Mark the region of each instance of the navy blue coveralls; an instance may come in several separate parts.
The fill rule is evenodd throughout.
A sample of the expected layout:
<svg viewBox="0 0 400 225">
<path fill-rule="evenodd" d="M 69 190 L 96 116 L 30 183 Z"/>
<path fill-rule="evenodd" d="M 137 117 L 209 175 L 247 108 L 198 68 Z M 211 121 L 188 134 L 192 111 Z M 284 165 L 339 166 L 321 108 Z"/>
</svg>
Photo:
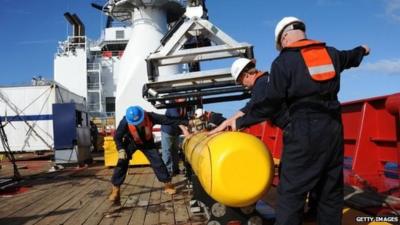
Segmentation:
<svg viewBox="0 0 400 225">
<path fill-rule="evenodd" d="M 171 178 L 164 163 L 163 162 L 155 144 L 154 139 L 152 139 L 149 141 L 145 141 L 145 134 L 144 127 L 140 128 L 136 127 L 139 135 L 144 142 L 142 145 L 136 144 L 129 130 L 127 121 L 124 116 L 120 122 L 116 131 L 114 138 L 116 145 L 118 150 L 125 149 L 128 157 L 127 160 L 119 159 L 115 168 L 111 181 L 114 186 L 120 186 L 124 182 L 129 165 L 129 161 L 132 157 L 133 153 L 138 149 L 142 150 L 143 154 L 147 157 L 150 162 L 151 166 L 154 171 L 157 178 L 160 182 L 166 183 L 171 181 Z M 146 112 L 154 126 L 155 124 L 170 125 L 181 125 L 179 124 L 187 125 L 189 121 L 185 120 L 177 119 L 162 115 L 151 112 Z"/>
<path fill-rule="evenodd" d="M 260 112 L 255 116 L 251 116 L 254 114 L 249 114 L 250 112 L 255 106 L 262 105 L 265 98 L 265 87 L 266 89 L 269 74 L 266 71 L 263 75 L 257 78 L 251 90 L 251 98 L 242 109 L 239 110 L 247 115 L 240 118 L 236 122 L 237 128 L 247 127 L 254 124 L 264 121 L 268 119 L 275 125 L 282 128 L 289 122 L 289 115 L 287 109 L 286 104 L 282 104 L 278 110 L 274 113 L 272 115 Z"/>
<path fill-rule="evenodd" d="M 330 80 L 321 82 L 313 81 L 298 48 L 284 48 L 278 57 L 274 60 L 264 93 L 262 103 L 256 104 L 250 109 L 248 113 L 237 121 L 237 125 L 240 129 L 242 120 L 247 121 L 270 116 L 280 109 L 283 103 L 287 103 L 290 122 L 284 127 L 283 138 L 284 145 L 281 160 L 280 182 L 278 186 L 278 199 L 276 213 L 276 225 L 298 225 L 302 224 L 304 206 L 307 193 L 313 191 L 317 196 L 316 202 L 317 206 L 317 218 L 318 224 L 327 225 L 341 224 L 343 201 L 343 134 L 339 102 L 336 97 L 340 87 L 340 74 L 343 70 L 353 67 L 357 67 L 361 62 L 366 50 L 362 46 L 346 51 L 340 51 L 332 47 L 326 47 L 334 65 L 336 76 Z"/>
</svg>

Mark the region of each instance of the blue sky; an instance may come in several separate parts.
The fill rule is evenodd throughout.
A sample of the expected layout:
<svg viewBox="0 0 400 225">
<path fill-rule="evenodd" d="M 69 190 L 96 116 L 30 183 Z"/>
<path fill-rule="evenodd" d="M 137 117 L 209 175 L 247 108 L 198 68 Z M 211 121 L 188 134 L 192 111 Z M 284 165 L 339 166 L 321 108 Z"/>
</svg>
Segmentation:
<svg viewBox="0 0 400 225">
<path fill-rule="evenodd" d="M 349 49 L 361 44 L 368 44 L 372 51 L 359 68 L 346 71 L 342 75 L 342 86 L 339 96 L 341 101 L 346 101 L 383 95 L 400 92 L 400 0 L 302 0 L 271 1 L 261 0 L 208 0 L 207 4 L 209 12 L 210 21 L 238 41 L 247 42 L 255 46 L 255 53 L 259 69 L 269 70 L 271 63 L 278 54 L 274 47 L 274 29 L 277 22 L 284 16 L 296 16 L 306 21 L 308 38 L 324 41 L 328 44 L 339 49 Z M 0 53 L 1 77 L 0 85 L 20 84 L 29 82 L 32 77 L 40 75 L 51 80 L 53 76 L 53 58 L 59 41 L 65 40 L 70 31 L 69 25 L 63 16 L 64 12 L 77 13 L 85 25 L 87 36 L 93 40 L 98 39 L 106 17 L 89 5 L 93 2 L 100 4 L 105 1 L 92 0 L 0 0 L 0 34 L 1 49 Z M 213 109 L 233 112 L 243 103 L 235 103 L 210 107 Z"/>
</svg>

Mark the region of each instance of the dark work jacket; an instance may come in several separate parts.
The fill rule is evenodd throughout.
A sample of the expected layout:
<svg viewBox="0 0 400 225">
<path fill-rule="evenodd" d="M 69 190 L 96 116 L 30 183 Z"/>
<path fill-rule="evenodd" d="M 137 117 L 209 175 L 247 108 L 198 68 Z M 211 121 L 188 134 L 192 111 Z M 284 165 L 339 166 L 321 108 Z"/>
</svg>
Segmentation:
<svg viewBox="0 0 400 225">
<path fill-rule="evenodd" d="M 226 120 L 226 118 L 222 115 L 224 114 L 213 112 L 206 112 L 208 115 L 207 114 L 208 120 L 209 125 L 214 126 L 218 126 Z"/>
<path fill-rule="evenodd" d="M 181 133 L 181 131 L 179 127 L 175 125 L 162 125 L 161 127 L 161 131 L 166 133 L 170 135 L 179 136 Z M 166 111 L 165 115 L 169 117 L 176 118 L 181 118 L 182 120 L 180 113 L 180 109 L 176 108 L 168 108 Z"/>
<path fill-rule="evenodd" d="M 266 72 L 264 72 L 261 76 L 257 78 L 251 90 L 251 97 L 250 99 L 242 109 L 239 110 L 245 114 L 248 113 L 251 108 L 255 105 L 263 101 L 264 99 L 265 89 L 267 82 L 268 73 Z"/>
<path fill-rule="evenodd" d="M 251 99 L 246 104 L 246 106 L 239 110 L 247 115 L 242 117 L 236 121 L 236 125 L 238 129 L 245 127 L 264 121 L 268 119 L 272 121 L 276 125 L 280 127 L 284 127 L 288 123 L 289 119 L 287 109 L 284 103 L 281 108 L 277 110 L 277 112 L 271 115 L 266 116 L 262 114 L 256 114 L 252 113 L 254 107 L 258 105 L 262 105 L 262 104 L 265 99 L 265 89 L 267 85 L 268 79 L 269 74 L 266 72 L 256 80 L 252 89 L 251 90 Z"/>
<path fill-rule="evenodd" d="M 299 49 L 284 48 L 272 64 L 271 68 L 271 72 L 262 96 L 257 103 L 253 105 L 252 110 L 241 119 L 246 120 L 246 117 L 261 118 L 271 117 L 280 111 L 283 104 L 287 104 L 291 121 L 296 113 L 302 110 L 312 110 L 320 112 L 325 112 L 340 117 L 340 104 L 337 98 L 337 94 L 340 88 L 340 75 L 343 70 L 359 66 L 365 53 L 365 49 L 360 46 L 350 50 L 340 51 L 332 47 L 326 47 L 334 65 L 336 76 L 332 79 L 327 81 L 319 82 L 312 80 L 307 68 L 302 57 Z M 310 100 L 311 101 L 304 100 L 312 96 L 318 96 L 321 100 L 316 101 Z"/>
<path fill-rule="evenodd" d="M 156 147 L 153 139 L 149 140 L 150 141 L 145 141 L 145 136 L 144 127 L 140 128 L 136 127 L 139 134 L 144 143 L 143 145 L 137 144 L 135 143 L 133 138 L 129 131 L 128 124 L 124 116 L 119 123 L 114 138 L 114 140 L 118 150 L 121 149 L 127 149 L 129 144 L 133 144 L 132 147 L 134 148 L 143 150 L 148 149 L 152 149 Z M 188 125 L 188 120 L 182 120 L 151 112 L 146 112 L 153 125 L 159 124 L 162 125 Z"/>
</svg>

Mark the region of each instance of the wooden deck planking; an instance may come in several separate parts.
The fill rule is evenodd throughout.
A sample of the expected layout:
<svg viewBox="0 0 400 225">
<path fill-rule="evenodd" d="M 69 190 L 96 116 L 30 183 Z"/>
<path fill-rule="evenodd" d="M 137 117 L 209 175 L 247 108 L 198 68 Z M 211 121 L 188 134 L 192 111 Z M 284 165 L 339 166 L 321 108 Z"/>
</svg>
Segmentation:
<svg viewBox="0 0 400 225">
<path fill-rule="evenodd" d="M 162 192 L 161 194 L 160 205 L 159 223 L 160 225 L 164 225 L 175 224 L 175 220 L 173 202 L 173 197 L 170 195 Z"/>
<path fill-rule="evenodd" d="M 122 186 L 121 207 L 114 206 L 107 198 L 110 192 L 111 186 L 110 180 L 113 170 L 99 166 L 78 170 L 69 170 L 48 174 L 44 174 L 27 179 L 20 184 L 29 188 L 27 192 L 22 193 L 9 197 L 0 197 L 0 224 L 9 225 L 115 225 L 174 225 L 178 224 L 193 225 L 199 225 L 204 224 L 204 218 L 191 217 L 188 205 L 192 193 L 185 189 L 185 178 L 181 175 L 174 177 L 173 181 L 176 185 L 178 192 L 173 196 L 163 193 L 163 184 L 158 181 L 150 167 L 140 167 L 130 168 L 125 184 Z M 354 216 L 363 216 L 367 214 L 351 209 L 344 209 L 343 224 L 354 224 Z M 272 205 L 275 205 L 276 189 L 272 188 L 264 199 Z"/>
<path fill-rule="evenodd" d="M 83 207 L 83 202 L 87 201 L 87 195 L 95 189 L 95 185 L 93 184 L 96 182 L 90 182 L 88 183 L 90 184 L 86 185 L 86 189 L 81 188 L 79 192 L 72 198 L 67 202 L 56 209 L 38 221 L 35 225 L 60 224 L 64 224 L 66 220 L 67 220 L 81 208 Z"/>
<path fill-rule="evenodd" d="M 98 185 L 97 181 L 102 179 L 106 174 L 104 170 L 102 170 L 91 178 L 86 178 L 91 181 L 88 185 L 79 188 L 79 193 L 74 196 L 74 197 L 57 209 L 49 214 L 44 218 L 34 225 L 58 224 L 63 224 L 77 213 L 85 206 L 87 202 L 91 201 L 91 196 L 96 192 Z"/>
<path fill-rule="evenodd" d="M 127 198 L 123 205 L 123 207 L 121 211 L 120 209 L 119 215 L 115 217 L 114 224 L 119 224 L 123 225 L 128 224 L 131 219 L 133 211 L 137 204 L 139 200 L 139 194 L 141 191 L 141 187 L 142 183 L 144 183 L 146 179 L 146 176 L 141 176 L 137 174 L 130 174 L 134 176 L 134 178 L 131 183 L 131 189 L 129 189 L 125 190 L 125 193 L 122 193 L 122 197 L 123 196 L 127 195 Z M 145 168 L 139 168 L 134 170 L 138 173 L 143 173 L 144 169 Z"/>
<path fill-rule="evenodd" d="M 181 225 L 185 224 L 191 224 L 190 221 L 190 215 L 187 206 L 190 199 L 188 199 L 185 195 L 179 194 L 181 195 L 177 195 L 173 196 L 173 201 L 175 220 L 175 224 Z M 180 176 L 173 179 L 175 184 L 176 182 L 177 190 L 182 193 L 182 191 L 185 187 L 185 180 L 184 176 Z"/>
<path fill-rule="evenodd" d="M 173 197 L 163 192 L 163 183 L 158 181 L 150 167 L 140 167 L 130 168 L 125 184 L 122 186 L 121 207 L 113 206 L 107 199 L 111 187 L 110 180 L 113 169 L 109 169 L 102 166 L 96 166 L 89 168 L 79 169 L 69 168 L 53 173 L 46 173 L 26 179 L 22 185 L 30 187 L 27 192 L 8 197 L 0 197 L 0 224 L 26 224 L 43 225 L 50 224 L 77 225 L 81 224 L 90 225 L 123 225 L 132 224 L 137 225 L 141 224 L 150 225 L 161 224 L 165 225 L 174 224 L 176 220 L 182 224 L 184 219 L 188 219 L 187 210 L 182 197 L 178 197 L 179 193 Z M 179 205 L 182 209 L 178 209 L 174 204 L 177 197 Z M 176 218 L 175 212 L 179 212 Z"/>
<path fill-rule="evenodd" d="M 151 190 L 156 178 L 154 174 L 148 170 L 139 175 L 140 176 L 146 176 L 146 177 L 143 182 L 139 184 L 141 187 L 141 192 L 138 193 L 139 195 L 137 206 L 133 209 L 133 211 L 131 219 L 129 222 L 130 225 L 141 225 L 145 223 L 145 221 L 147 210 L 149 205 Z"/>
<path fill-rule="evenodd" d="M 56 191 L 58 186 L 63 186 L 67 184 L 71 183 L 71 180 L 64 176 L 59 175 L 59 177 L 55 174 L 48 174 L 44 176 L 36 179 L 30 179 L 23 181 L 20 185 L 24 188 L 28 188 L 28 192 L 23 193 L 16 195 L 12 197 L 13 201 L 9 202 L 10 201 L 0 201 L 0 215 L 4 216 L 2 210 L 6 205 L 9 212 L 12 207 L 18 208 L 19 205 L 24 207 L 28 207 L 32 203 L 33 203 L 47 195 L 52 191 Z"/>
<path fill-rule="evenodd" d="M 8 198 L 13 199 L 15 198 L 13 197 L 2 198 L 2 202 L 4 203 L 0 208 L 0 218 L 5 218 L 13 214 L 17 211 L 29 206 L 29 205 L 33 204 L 37 201 L 45 196 L 45 195 L 49 192 L 45 190 L 41 190 L 39 191 L 35 191 L 30 196 L 30 191 L 26 193 L 23 193 L 18 196 L 19 198 L 14 201 L 9 201 Z"/>
<path fill-rule="evenodd" d="M 128 173 L 125 184 L 123 186 L 121 193 L 121 204 L 120 206 L 116 205 L 111 205 L 111 206 L 107 211 L 103 213 L 103 216 L 99 224 L 100 225 L 110 225 L 114 224 L 116 219 L 119 218 L 124 211 L 128 213 L 128 215 L 130 214 L 129 210 L 126 206 L 127 202 L 135 201 L 135 199 L 131 197 L 130 196 L 131 192 L 133 192 L 135 188 L 137 188 L 136 184 L 139 182 L 139 176 L 129 176 L 130 172 L 128 169 Z"/>
<path fill-rule="evenodd" d="M 65 225 L 83 224 L 88 225 L 98 225 L 109 210 L 112 209 L 113 205 L 108 199 L 108 196 L 110 193 L 112 185 L 109 178 L 102 182 L 101 188 L 100 186 L 97 192 L 93 193 L 94 195 L 90 202 L 81 211 L 79 216 L 76 216 L 78 221 L 67 221 L 71 223 L 65 223 Z M 127 185 L 125 184 L 121 186 L 122 193 L 126 189 Z M 127 175 L 126 181 L 129 182 L 133 178 L 128 176 Z"/>
<path fill-rule="evenodd" d="M 73 195 L 79 191 L 79 189 L 72 189 L 76 185 L 67 183 L 61 187 L 57 188 L 54 192 L 50 192 L 45 195 L 44 196 L 28 206 L 21 209 L 17 210 L 12 214 L 7 217 L 13 218 L 12 220 L 8 221 L 7 225 L 28 224 L 32 224 L 36 223 L 40 219 L 59 207 L 70 199 Z M 90 180 L 84 180 L 79 182 L 79 185 L 84 185 Z"/>
<path fill-rule="evenodd" d="M 146 225 L 150 225 L 159 224 L 160 212 L 161 193 L 164 185 L 156 179 L 155 177 L 150 196 L 149 203 L 146 213 L 146 215 L 144 223 Z"/>
</svg>

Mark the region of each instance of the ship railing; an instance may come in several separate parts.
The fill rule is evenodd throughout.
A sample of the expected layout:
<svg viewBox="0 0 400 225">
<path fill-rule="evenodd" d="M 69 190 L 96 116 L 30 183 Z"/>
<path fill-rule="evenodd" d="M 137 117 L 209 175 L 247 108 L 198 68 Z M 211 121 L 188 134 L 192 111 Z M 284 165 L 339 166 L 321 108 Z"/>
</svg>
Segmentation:
<svg viewBox="0 0 400 225">
<path fill-rule="evenodd" d="M 68 36 L 66 41 L 60 42 L 58 47 L 57 54 L 62 54 L 70 52 L 74 53 L 76 49 L 86 49 L 87 42 L 86 44 L 87 39 L 86 36 Z"/>
</svg>

